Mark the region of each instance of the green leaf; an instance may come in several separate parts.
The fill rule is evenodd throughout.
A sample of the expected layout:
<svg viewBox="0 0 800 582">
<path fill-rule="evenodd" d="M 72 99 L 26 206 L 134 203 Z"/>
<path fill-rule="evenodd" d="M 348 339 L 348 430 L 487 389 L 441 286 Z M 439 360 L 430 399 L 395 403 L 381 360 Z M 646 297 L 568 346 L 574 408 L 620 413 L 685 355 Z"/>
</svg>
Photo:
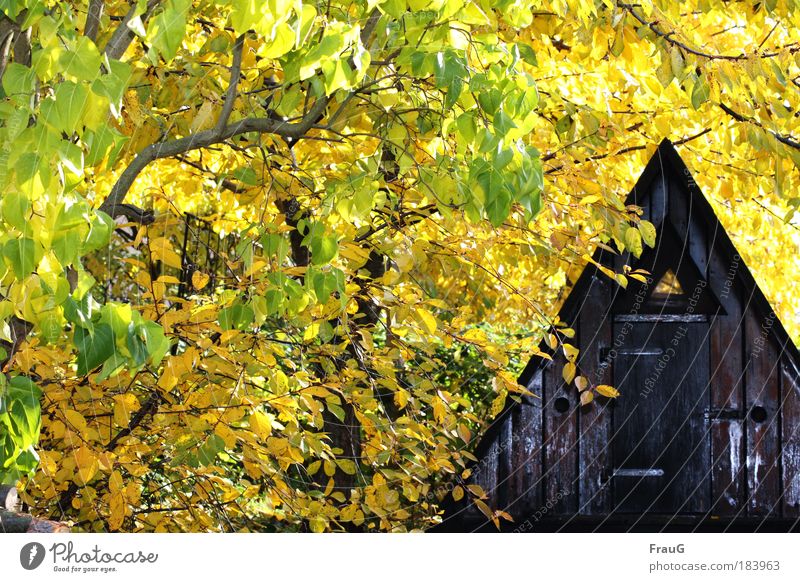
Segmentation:
<svg viewBox="0 0 800 582">
<path fill-rule="evenodd" d="M 309 234 L 305 237 L 304 242 L 310 249 L 312 254 L 311 258 L 312 264 L 317 265 L 326 264 L 338 255 L 338 243 L 334 235 L 324 235 L 324 225 L 320 223 L 311 225 Z"/>
<path fill-rule="evenodd" d="M 505 113 L 501 108 L 494 116 L 493 121 L 493 126 L 497 135 L 501 136 L 505 136 L 508 132 L 510 130 L 517 127 L 509 115 Z"/>
<path fill-rule="evenodd" d="M 533 48 L 529 44 L 517 43 L 515 46 L 522 60 L 529 64 L 534 66 L 538 66 L 537 58 Z"/>
<path fill-rule="evenodd" d="M 255 318 L 255 313 L 251 306 L 243 304 L 237 304 L 219 311 L 218 320 L 221 326 L 225 330 L 237 329 L 242 330 L 247 329 L 253 322 Z"/>
<path fill-rule="evenodd" d="M 6 68 L 2 76 L 2 86 L 7 96 L 16 102 L 22 104 L 26 104 L 35 88 L 36 76 L 33 70 L 21 64 L 11 62 Z"/>
<path fill-rule="evenodd" d="M 102 75 L 96 79 L 92 86 L 92 91 L 98 95 L 104 96 L 108 98 L 114 110 L 113 113 L 118 116 L 120 112 L 119 108 L 131 77 L 131 66 L 127 63 L 112 59 L 108 61 L 110 70 L 107 74 Z"/>
<path fill-rule="evenodd" d="M 77 373 L 81 376 L 85 375 L 98 366 L 114 354 L 116 350 L 113 331 L 110 325 L 104 323 L 94 326 L 93 333 L 84 328 L 77 328 L 74 333 L 73 342 L 78 350 L 77 363 Z"/>
<path fill-rule="evenodd" d="M 638 229 L 634 227 L 628 227 L 625 233 L 625 246 L 634 256 L 639 257 L 643 251 L 642 238 Z"/>
<path fill-rule="evenodd" d="M 213 433 L 198 450 L 197 456 L 198 460 L 201 465 L 207 465 L 211 464 L 215 461 L 217 454 L 223 451 L 225 446 L 224 440 L 219 436 Z"/>
<path fill-rule="evenodd" d="M 344 293 L 345 280 L 344 273 L 338 269 L 332 269 L 331 271 L 325 272 L 314 270 L 309 277 L 311 285 L 319 303 L 323 304 L 327 302 L 331 294 L 334 292 Z"/>
<path fill-rule="evenodd" d="M 70 135 L 81 128 L 81 122 L 88 95 L 88 88 L 81 84 L 77 84 L 70 81 L 64 81 L 57 86 L 54 92 L 54 105 L 46 120 L 59 130 Z"/>
<path fill-rule="evenodd" d="M 655 244 L 656 238 L 656 228 L 650 221 L 643 220 L 638 224 L 638 228 L 642 238 L 647 246 L 653 248 Z"/>
<path fill-rule="evenodd" d="M 186 17 L 191 4 L 191 0 L 169 0 L 163 10 L 150 21 L 147 32 L 147 38 L 152 48 L 167 62 L 171 61 L 175 56 L 182 43 L 186 27 Z"/>
<path fill-rule="evenodd" d="M 8 192 L 4 193 L 0 207 L 4 221 L 22 232 L 27 232 L 29 229 L 28 221 L 31 204 L 28 198 L 23 194 L 13 190 Z"/>
<path fill-rule="evenodd" d="M 149 355 L 149 354 L 146 344 L 136 332 L 135 326 L 130 326 L 127 333 L 126 341 L 126 345 L 133 361 L 134 366 L 138 367 L 145 363 Z"/>
<path fill-rule="evenodd" d="M 696 111 L 703 103 L 707 101 L 710 95 L 710 89 L 704 78 L 699 77 L 695 82 L 692 92 L 691 99 L 692 106 Z"/>
<path fill-rule="evenodd" d="M 153 321 L 147 321 L 136 326 L 136 333 L 144 340 L 152 365 L 158 365 L 170 348 L 170 344 L 169 340 L 165 335 L 162 327 L 157 323 Z"/>
<path fill-rule="evenodd" d="M 35 265 L 36 244 L 34 240 L 25 236 L 24 238 L 10 240 L 4 245 L 3 252 L 6 261 L 12 268 L 17 279 L 22 280 L 33 272 Z"/>
<path fill-rule="evenodd" d="M 87 37 L 83 35 L 79 36 L 74 49 L 70 51 L 64 51 L 59 58 L 59 63 L 65 73 L 81 80 L 94 80 L 99 74 L 100 67 L 102 60 L 101 54 L 93 41 Z"/>
</svg>

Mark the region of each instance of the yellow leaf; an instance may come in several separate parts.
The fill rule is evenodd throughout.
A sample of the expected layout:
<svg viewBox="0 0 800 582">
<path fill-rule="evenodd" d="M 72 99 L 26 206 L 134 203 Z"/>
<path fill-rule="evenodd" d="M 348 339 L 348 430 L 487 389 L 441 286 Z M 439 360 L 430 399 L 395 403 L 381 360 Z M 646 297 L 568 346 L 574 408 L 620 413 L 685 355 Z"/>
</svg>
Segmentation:
<svg viewBox="0 0 800 582">
<path fill-rule="evenodd" d="M 204 288 L 208 283 L 210 279 L 209 275 L 206 274 L 199 271 L 195 271 L 192 275 L 192 285 L 196 290 L 200 290 Z"/>
<path fill-rule="evenodd" d="M 138 400 L 134 394 L 123 394 L 114 396 L 113 418 L 115 423 L 119 426 L 125 427 L 129 424 L 131 413 L 137 409 Z"/>
<path fill-rule="evenodd" d="M 436 332 L 437 327 L 437 323 L 436 319 L 430 312 L 426 310 L 421 308 L 417 308 L 416 311 L 417 316 L 420 323 L 427 333 L 432 334 Z"/>
<path fill-rule="evenodd" d="M 462 440 L 466 443 L 469 443 L 471 439 L 471 434 L 469 428 L 463 424 L 458 424 L 457 431 Z"/>
<path fill-rule="evenodd" d="M 461 486 L 457 486 L 453 489 L 452 493 L 453 499 L 456 501 L 460 501 L 464 496 L 464 491 L 462 487 Z"/>
<path fill-rule="evenodd" d="M 267 415 L 259 411 L 254 411 L 250 416 L 249 421 L 251 429 L 257 434 L 259 438 L 263 440 L 270 436 L 272 428 L 271 423 Z"/>
<path fill-rule="evenodd" d="M 576 373 L 576 366 L 571 362 L 567 362 L 564 366 L 562 370 L 562 376 L 564 380 L 567 384 L 571 383 Z"/>
<path fill-rule="evenodd" d="M 587 379 L 583 376 L 577 376 L 574 380 L 575 384 L 579 391 L 583 391 L 587 389 L 589 385 L 589 383 Z"/>
<path fill-rule="evenodd" d="M 108 521 L 108 526 L 110 531 L 114 531 L 119 530 L 123 523 L 125 515 L 125 511 L 126 501 L 121 491 L 115 491 L 117 492 L 112 492 L 110 500 L 110 515 Z"/>
<path fill-rule="evenodd" d="M 482 488 L 479 485 L 471 484 L 467 486 L 467 487 L 471 493 L 480 499 L 484 499 L 488 498 L 488 497 Z"/>
<path fill-rule="evenodd" d="M 596 391 L 601 395 L 610 398 L 615 398 L 620 395 L 619 391 L 613 387 L 608 385 L 596 385 Z"/>
<path fill-rule="evenodd" d="M 580 401 L 581 405 L 586 405 L 592 402 L 594 397 L 593 393 L 592 392 L 587 390 L 587 391 L 582 392 L 580 396 Z"/>
<path fill-rule="evenodd" d="M 317 515 L 319 516 L 314 516 L 309 519 L 309 524 L 310 530 L 314 533 L 321 533 L 325 531 L 327 525 L 327 521 L 325 517 Z"/>
<path fill-rule="evenodd" d="M 201 130 L 206 129 L 212 125 L 214 108 L 211 101 L 205 101 L 193 119 L 190 127 L 192 132 L 196 132 Z"/>
<path fill-rule="evenodd" d="M 68 427 L 72 430 L 79 433 L 81 436 L 85 437 L 87 432 L 87 424 L 85 419 L 79 412 L 72 410 L 67 410 L 65 413 Z"/>
<path fill-rule="evenodd" d="M 576 360 L 579 353 L 579 350 L 573 346 L 569 344 L 563 344 L 563 351 L 565 356 L 568 361 L 574 363 Z"/>
</svg>

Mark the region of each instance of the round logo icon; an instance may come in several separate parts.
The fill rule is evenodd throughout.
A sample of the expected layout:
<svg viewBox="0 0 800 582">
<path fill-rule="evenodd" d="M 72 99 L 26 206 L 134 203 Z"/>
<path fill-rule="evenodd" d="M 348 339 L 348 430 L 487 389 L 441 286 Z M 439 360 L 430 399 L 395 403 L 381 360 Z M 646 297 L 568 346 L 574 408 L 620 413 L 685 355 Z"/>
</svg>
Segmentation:
<svg viewBox="0 0 800 582">
<path fill-rule="evenodd" d="M 45 548 L 41 543 L 35 542 L 30 542 L 23 546 L 20 552 L 20 562 L 23 568 L 27 570 L 33 570 L 40 566 L 45 557 Z"/>
</svg>

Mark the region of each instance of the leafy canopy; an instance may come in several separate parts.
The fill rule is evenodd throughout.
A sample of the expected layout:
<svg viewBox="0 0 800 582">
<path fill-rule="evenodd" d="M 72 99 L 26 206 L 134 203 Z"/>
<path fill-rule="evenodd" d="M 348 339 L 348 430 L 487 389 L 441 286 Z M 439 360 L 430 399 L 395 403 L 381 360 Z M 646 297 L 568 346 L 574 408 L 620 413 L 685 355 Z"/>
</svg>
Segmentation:
<svg viewBox="0 0 800 582">
<path fill-rule="evenodd" d="M 617 396 L 614 387 L 587 385 L 568 331 L 554 317 L 560 300 L 597 245 L 638 254 L 657 243 L 653 227 L 622 199 L 659 140 L 669 136 L 679 147 L 796 339 L 800 302 L 793 290 L 800 267 L 795 212 L 798 207 L 800 52 L 796 1 L 732 3 L 715 0 L 630 4 L 619 1 L 358 0 L 346 1 L 165 0 L 101 1 L 6 0 L 0 3 L 0 184 L 0 335 L 5 353 L 0 386 L 0 475 L 5 482 L 23 479 L 25 499 L 36 512 L 74 521 L 83 530 L 167 531 L 253 529 L 412 529 L 435 524 L 446 496 L 482 498 L 483 491 L 465 486 L 474 443 L 484 422 L 526 391 L 513 380 L 514 365 L 535 353 L 542 338 L 568 356 L 563 378 L 590 398 Z M 606 273 L 621 285 L 637 273 Z M 477 505 L 495 520 L 504 517 L 481 502 Z"/>
</svg>

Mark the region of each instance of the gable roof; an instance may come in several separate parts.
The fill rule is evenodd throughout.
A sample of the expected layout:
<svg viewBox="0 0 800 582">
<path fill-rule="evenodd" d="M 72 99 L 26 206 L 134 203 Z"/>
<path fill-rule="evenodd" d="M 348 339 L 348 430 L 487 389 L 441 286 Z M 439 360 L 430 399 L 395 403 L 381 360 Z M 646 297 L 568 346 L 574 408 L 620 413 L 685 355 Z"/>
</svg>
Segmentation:
<svg viewBox="0 0 800 582">
<path fill-rule="evenodd" d="M 746 295 L 759 315 L 766 318 L 774 311 L 707 200 L 694 180 L 690 171 L 670 141 L 664 138 L 626 199 L 626 205 L 650 206 L 654 191 L 669 192 L 670 196 L 684 196 L 688 201 L 689 214 L 699 221 L 706 232 L 713 232 L 713 251 L 727 261 L 732 261 L 738 256 L 739 267 L 736 271 L 733 280 Z M 559 319 L 573 325 L 592 280 L 600 271 L 591 264 L 584 269 L 559 310 Z M 777 316 L 769 332 L 788 355 L 796 373 L 800 376 L 800 352 Z M 533 356 L 517 380 L 521 385 L 528 386 L 535 373 L 550 361 L 545 358 Z M 674 218 L 664 197 L 661 208 L 651 209 L 659 213 L 659 219 L 653 221 L 660 237 L 666 223 L 671 222 Z M 599 247 L 593 255 L 593 260 L 599 263 L 608 262 L 610 254 Z M 683 245 L 682 256 L 691 260 L 688 245 Z M 540 348 L 546 352 L 553 352 L 543 342 Z"/>
</svg>

